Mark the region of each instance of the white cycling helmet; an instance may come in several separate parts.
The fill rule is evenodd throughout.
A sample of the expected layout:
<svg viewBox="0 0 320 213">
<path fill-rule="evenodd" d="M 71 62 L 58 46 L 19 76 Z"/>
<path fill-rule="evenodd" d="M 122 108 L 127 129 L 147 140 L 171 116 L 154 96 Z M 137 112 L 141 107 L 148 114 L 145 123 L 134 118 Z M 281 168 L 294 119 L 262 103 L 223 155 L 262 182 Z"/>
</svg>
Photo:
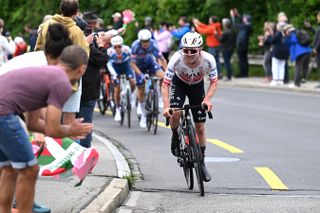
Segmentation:
<svg viewBox="0 0 320 213">
<path fill-rule="evenodd" d="M 143 29 L 139 31 L 138 36 L 139 40 L 143 41 L 150 40 L 152 36 L 150 31 L 147 29 Z"/>
<path fill-rule="evenodd" d="M 123 38 L 120 36 L 118 35 L 111 38 L 111 43 L 113 46 L 118 45 L 122 45 L 123 43 Z"/>
<path fill-rule="evenodd" d="M 188 32 L 183 36 L 181 40 L 181 44 L 183 48 L 197 48 L 202 46 L 203 44 L 203 39 L 201 35 L 199 33 L 195 32 Z"/>
</svg>

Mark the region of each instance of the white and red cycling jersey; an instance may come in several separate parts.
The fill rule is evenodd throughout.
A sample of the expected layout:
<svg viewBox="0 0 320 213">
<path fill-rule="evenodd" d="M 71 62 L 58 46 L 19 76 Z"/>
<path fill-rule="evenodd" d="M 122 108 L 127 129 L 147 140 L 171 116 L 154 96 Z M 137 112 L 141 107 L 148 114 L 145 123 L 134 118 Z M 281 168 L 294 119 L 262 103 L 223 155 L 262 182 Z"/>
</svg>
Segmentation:
<svg viewBox="0 0 320 213">
<path fill-rule="evenodd" d="M 176 51 L 169 61 L 167 70 L 166 70 L 163 83 L 170 85 L 174 75 L 177 75 L 179 79 L 189 85 L 196 84 L 202 81 L 206 73 L 209 73 L 209 78 L 212 84 L 218 80 L 217 76 L 216 61 L 214 57 L 209 53 L 204 51 L 201 51 L 201 60 L 202 60 L 198 66 L 194 68 L 191 68 L 186 65 L 183 59 L 184 58 L 184 54 L 181 49 L 180 51 Z"/>
</svg>

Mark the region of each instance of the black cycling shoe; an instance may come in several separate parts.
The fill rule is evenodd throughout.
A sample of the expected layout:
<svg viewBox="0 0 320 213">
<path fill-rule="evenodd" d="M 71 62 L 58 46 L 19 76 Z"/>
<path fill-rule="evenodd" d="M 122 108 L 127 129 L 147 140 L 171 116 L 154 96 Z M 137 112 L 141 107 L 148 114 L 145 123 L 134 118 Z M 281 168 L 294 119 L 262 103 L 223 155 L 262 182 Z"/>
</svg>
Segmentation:
<svg viewBox="0 0 320 213">
<path fill-rule="evenodd" d="M 176 157 L 178 157 L 179 153 L 179 135 L 177 134 L 172 134 L 171 143 L 171 150 L 172 154 Z"/>
<path fill-rule="evenodd" d="M 204 182 L 208 182 L 211 181 L 211 176 L 207 170 L 203 161 L 202 160 L 201 165 L 202 170 L 203 180 Z"/>
</svg>

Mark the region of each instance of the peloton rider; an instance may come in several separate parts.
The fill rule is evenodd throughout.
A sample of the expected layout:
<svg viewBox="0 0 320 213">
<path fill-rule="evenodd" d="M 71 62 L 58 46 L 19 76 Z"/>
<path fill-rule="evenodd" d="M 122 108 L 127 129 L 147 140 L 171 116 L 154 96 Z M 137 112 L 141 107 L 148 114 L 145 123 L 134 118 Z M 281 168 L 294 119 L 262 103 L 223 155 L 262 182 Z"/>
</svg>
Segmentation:
<svg viewBox="0 0 320 213">
<path fill-rule="evenodd" d="M 115 87 L 114 90 L 114 98 L 116 106 L 116 111 L 114 120 L 117 121 L 121 121 L 120 106 L 120 83 L 119 78 L 121 74 L 125 74 L 127 79 L 129 80 L 131 91 L 132 92 L 134 91 L 135 87 L 134 73 L 133 72 L 130 65 L 130 54 L 131 50 L 128 46 L 123 44 L 123 38 L 119 35 L 112 38 L 111 37 L 111 42 L 112 46 L 107 51 L 109 57 L 109 61 L 107 64 L 108 69 L 111 74 Z"/>
<path fill-rule="evenodd" d="M 146 118 L 144 106 L 145 88 L 145 74 L 149 73 L 150 77 L 154 75 L 163 79 L 164 73 L 160 66 L 165 70 L 167 66 L 167 63 L 160 51 L 155 41 L 151 38 L 152 36 L 150 31 L 146 29 L 141 29 L 138 34 L 138 39 L 132 44 L 131 61 L 131 66 L 135 72 L 136 76 L 136 84 L 138 88 L 138 94 L 137 92 L 138 101 L 137 114 L 141 115 L 140 126 L 142 128 L 146 128 Z M 158 63 L 154 60 L 154 56 L 157 59 Z"/>
<path fill-rule="evenodd" d="M 164 80 L 162 86 L 162 95 L 164 107 L 163 115 L 167 117 L 171 116 L 170 120 L 170 124 L 172 131 L 171 151 L 174 156 L 178 156 L 178 152 L 179 136 L 177 130 L 180 116 L 180 112 L 174 112 L 172 116 L 168 113 L 170 108 L 178 108 L 183 107 L 186 95 L 188 97 L 190 106 L 200 106 L 192 109 L 192 114 L 201 149 L 202 157 L 202 169 L 205 182 L 211 181 L 211 177 L 206 168 L 204 162 L 206 143 L 205 129 L 204 124 L 206 120 L 206 114 L 200 105 L 205 104 L 208 106 L 208 111 L 210 111 L 212 107 L 210 100 L 214 95 L 217 88 L 217 71 L 215 58 L 210 54 L 202 50 L 203 40 L 202 36 L 196 32 L 188 32 L 183 37 L 181 41 L 182 49 L 174 53 L 168 64 L 168 67 L 165 73 Z M 206 73 L 209 73 L 210 85 L 205 95 L 204 87 L 204 77 Z M 171 96 L 169 100 L 169 89 L 171 83 Z"/>
</svg>

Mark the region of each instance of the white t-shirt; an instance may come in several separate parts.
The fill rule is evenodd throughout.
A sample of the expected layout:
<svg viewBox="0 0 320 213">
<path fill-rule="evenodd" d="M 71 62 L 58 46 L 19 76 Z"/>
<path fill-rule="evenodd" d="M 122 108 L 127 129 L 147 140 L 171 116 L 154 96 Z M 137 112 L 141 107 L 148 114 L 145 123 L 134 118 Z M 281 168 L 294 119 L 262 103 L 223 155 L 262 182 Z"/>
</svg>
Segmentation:
<svg viewBox="0 0 320 213">
<path fill-rule="evenodd" d="M 15 50 L 15 45 L 14 41 L 12 41 L 8 42 L 7 38 L 3 36 L 0 33 L 0 67 L 4 64 L 6 63 L 7 59 L 7 55 L 9 54 L 13 54 Z"/>
<path fill-rule="evenodd" d="M 217 77 L 216 60 L 211 54 L 204 51 L 201 52 L 202 56 L 201 62 L 197 67 L 193 68 L 188 67 L 185 63 L 183 59 L 184 56 L 181 50 L 179 50 L 172 56 L 168 64 L 168 67 L 164 75 L 164 79 L 163 83 L 170 85 L 174 75 L 177 75 L 179 78 L 181 80 L 189 85 L 196 84 L 202 81 L 203 78 L 206 73 L 209 73 L 209 78 L 211 82 L 213 82 L 217 81 Z"/>
<path fill-rule="evenodd" d="M 37 51 L 35 52 L 31 52 L 23 54 L 13 58 L 1 66 L 0 67 L 0 75 L 2 75 L 10 71 L 16 70 L 17 69 L 31 67 L 35 66 L 39 66 L 48 65 L 48 64 L 44 51 Z"/>
</svg>

